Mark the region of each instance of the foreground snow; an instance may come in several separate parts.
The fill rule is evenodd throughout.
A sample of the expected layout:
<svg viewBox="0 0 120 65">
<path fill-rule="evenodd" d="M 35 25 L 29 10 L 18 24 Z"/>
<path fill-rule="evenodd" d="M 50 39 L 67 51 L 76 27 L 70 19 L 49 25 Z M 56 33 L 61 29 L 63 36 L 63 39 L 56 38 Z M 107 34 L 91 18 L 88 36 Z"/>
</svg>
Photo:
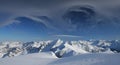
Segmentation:
<svg viewBox="0 0 120 65">
<path fill-rule="evenodd" d="M 0 59 L 0 65 L 46 65 L 56 60 L 57 58 L 51 54 L 49 53 L 35 53 L 33 54 L 29 54 L 16 57 L 10 58 L 6 58 Z"/>
<path fill-rule="evenodd" d="M 50 53 L 37 53 L 24 55 L 11 58 L 6 58 L 0 59 L 0 65 L 119 65 L 120 63 L 120 54 L 116 53 L 117 54 L 111 54 L 113 53 L 109 54 L 104 53 L 90 54 L 83 54 L 75 56 L 68 57 L 62 58 L 61 59 L 56 57 L 55 56 L 55 55 L 49 52 Z"/>
<path fill-rule="evenodd" d="M 120 63 L 120 54 L 83 54 L 81 55 L 75 56 L 61 59 L 55 61 L 50 64 L 51 65 L 119 65 Z"/>
</svg>

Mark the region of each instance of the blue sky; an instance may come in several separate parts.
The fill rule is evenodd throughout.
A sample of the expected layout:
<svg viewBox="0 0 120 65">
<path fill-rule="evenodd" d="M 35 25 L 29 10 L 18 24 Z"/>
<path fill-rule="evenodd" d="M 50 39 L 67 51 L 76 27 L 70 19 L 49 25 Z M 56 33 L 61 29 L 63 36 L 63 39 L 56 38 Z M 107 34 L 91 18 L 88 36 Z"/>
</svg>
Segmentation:
<svg viewBox="0 0 120 65">
<path fill-rule="evenodd" d="M 33 1 L 34 0 L 26 1 L 28 0 L 15 1 L 13 0 L 8 3 L 4 2 L 1 3 L 0 10 L 0 41 L 4 41 L 8 40 L 13 41 L 29 41 L 44 40 L 61 38 L 66 39 L 105 39 L 107 40 L 120 39 L 120 14 L 119 9 L 120 11 L 119 4 L 119 0 L 116 0 L 116 2 L 112 0 L 100 1 L 92 1 L 84 0 L 86 1 L 80 0 L 69 0 L 71 1 L 65 0 L 57 1 L 53 0 L 50 2 L 46 0 L 46 1 L 41 0 L 37 0 Z M 107 2 L 107 4 L 106 4 L 102 2 Z M 112 6 L 111 4 L 112 2 Z"/>
</svg>

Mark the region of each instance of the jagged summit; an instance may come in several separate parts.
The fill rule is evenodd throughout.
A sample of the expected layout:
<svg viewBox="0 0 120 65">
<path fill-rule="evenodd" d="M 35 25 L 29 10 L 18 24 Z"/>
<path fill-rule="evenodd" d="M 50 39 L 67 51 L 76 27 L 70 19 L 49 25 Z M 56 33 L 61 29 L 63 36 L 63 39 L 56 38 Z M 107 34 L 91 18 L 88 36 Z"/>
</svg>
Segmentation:
<svg viewBox="0 0 120 65">
<path fill-rule="evenodd" d="M 28 42 L 24 43 L 20 42 L 1 42 L 0 47 L 0 57 L 2 58 L 7 57 L 11 57 L 27 54 L 36 53 L 47 52 L 51 52 L 55 54 L 56 56 L 60 58 L 60 57 L 64 57 L 73 56 L 80 54 L 93 53 L 119 53 L 120 51 L 120 41 L 118 40 L 109 41 L 107 40 L 95 40 L 97 41 L 93 40 L 94 41 L 90 40 L 80 40 L 76 41 L 72 40 L 70 41 L 66 41 L 59 39 L 55 40 L 42 41 L 36 42 Z"/>
</svg>

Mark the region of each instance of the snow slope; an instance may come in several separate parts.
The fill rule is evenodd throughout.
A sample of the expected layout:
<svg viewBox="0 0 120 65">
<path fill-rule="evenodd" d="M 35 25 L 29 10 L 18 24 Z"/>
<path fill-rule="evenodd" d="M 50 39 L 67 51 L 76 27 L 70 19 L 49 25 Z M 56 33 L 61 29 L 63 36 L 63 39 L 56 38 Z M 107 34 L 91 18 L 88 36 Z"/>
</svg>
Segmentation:
<svg viewBox="0 0 120 65">
<path fill-rule="evenodd" d="M 51 63 L 50 65 L 120 65 L 120 54 L 102 54 L 98 53 L 100 54 L 84 54 L 76 56 L 69 57 L 57 60 Z"/>
<path fill-rule="evenodd" d="M 53 55 L 50 53 L 35 53 L 33 54 L 29 54 L 15 57 L 11 58 L 6 58 L 0 59 L 0 65 L 46 65 L 51 62 L 56 60 L 57 58 Z"/>
<path fill-rule="evenodd" d="M 75 56 L 62 58 L 60 59 L 61 58 L 56 58 L 54 55 L 49 52 L 50 53 L 37 53 L 25 55 L 15 57 L 11 58 L 6 58 L 0 59 L 0 65 L 119 65 L 120 63 L 120 54 L 116 54 L 118 53 L 114 54 L 100 53 L 98 55 L 98 53 L 96 54 L 83 54 Z"/>
</svg>

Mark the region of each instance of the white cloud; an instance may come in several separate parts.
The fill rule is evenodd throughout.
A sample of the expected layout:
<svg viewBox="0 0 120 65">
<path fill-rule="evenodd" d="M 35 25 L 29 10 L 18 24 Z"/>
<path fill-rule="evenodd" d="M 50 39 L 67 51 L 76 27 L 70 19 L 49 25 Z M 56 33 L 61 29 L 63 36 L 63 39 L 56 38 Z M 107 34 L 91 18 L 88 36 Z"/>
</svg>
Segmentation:
<svg viewBox="0 0 120 65">
<path fill-rule="evenodd" d="M 67 37 L 78 38 L 83 38 L 81 36 L 69 35 L 52 35 L 55 37 Z"/>
</svg>

